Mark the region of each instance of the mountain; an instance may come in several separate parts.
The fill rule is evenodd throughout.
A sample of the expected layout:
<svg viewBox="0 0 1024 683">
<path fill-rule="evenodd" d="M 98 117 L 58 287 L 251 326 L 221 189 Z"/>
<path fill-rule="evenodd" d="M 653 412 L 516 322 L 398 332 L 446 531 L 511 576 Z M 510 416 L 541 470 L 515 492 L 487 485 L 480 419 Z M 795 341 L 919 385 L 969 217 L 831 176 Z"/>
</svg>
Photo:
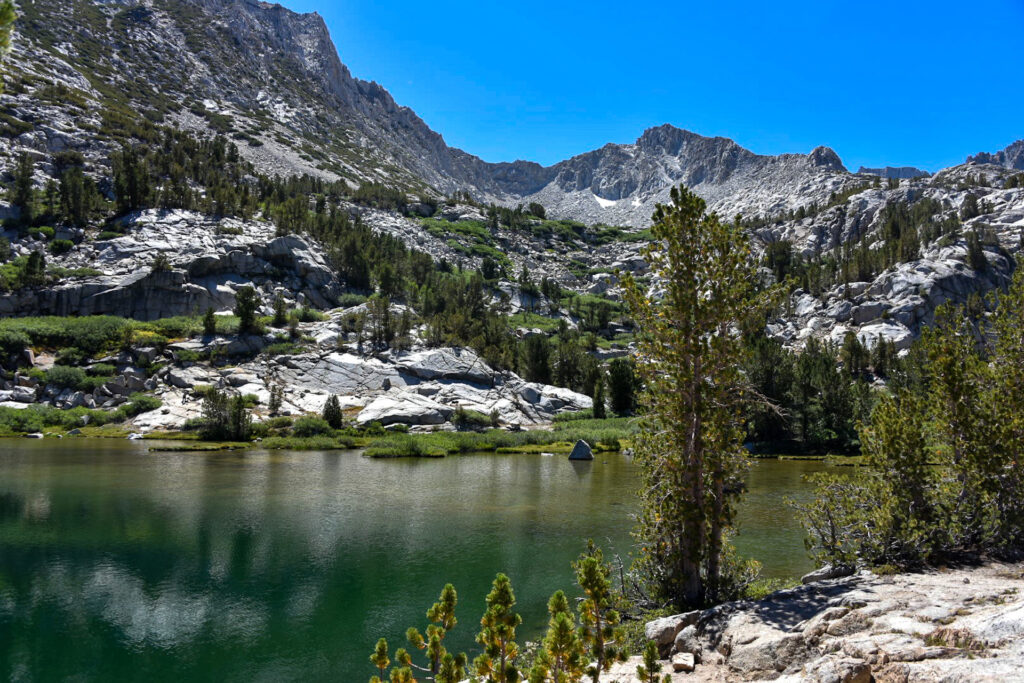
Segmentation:
<svg viewBox="0 0 1024 683">
<path fill-rule="evenodd" d="M 977 155 L 968 157 L 967 163 L 984 164 L 992 164 L 1015 170 L 1024 170 L 1024 138 L 1011 144 L 1003 150 L 993 154 L 984 152 L 978 153 Z"/>
<path fill-rule="evenodd" d="M 11 169 L 14 155 L 27 150 L 37 158 L 40 184 L 55 174 L 56 154 L 78 152 L 109 197 L 109 153 L 127 141 L 156 141 L 153 123 L 230 137 L 257 171 L 270 175 L 308 174 L 329 180 L 342 179 L 353 188 L 371 180 L 437 199 L 457 193 L 508 206 L 536 202 L 546 207 L 548 216 L 586 223 L 645 227 L 656 203 L 665 200 L 672 185 L 686 184 L 723 216 L 743 215 L 761 248 L 784 241 L 805 259 L 859 245 L 876 254 L 894 234 L 892 206 L 926 204 L 928 221 L 959 222 L 969 195 L 981 202 L 977 215 L 964 220 L 992 243 L 1016 251 L 1022 198 L 1009 176 L 1024 164 L 1024 140 L 996 153 L 972 156 L 966 164 L 925 178 L 912 169 L 880 169 L 888 177 L 915 176 L 883 189 L 871 168 L 851 175 L 833 150 L 821 146 L 808 154 L 758 155 L 723 137 L 707 137 L 667 125 L 647 129 L 633 144 L 611 144 L 547 167 L 531 162 L 489 163 L 449 145 L 410 109 L 397 104 L 381 85 L 355 78 L 341 60 L 321 17 L 253 0 L 38 0 L 24 3 L 4 94 L 0 100 L 0 158 Z M 383 211 L 344 205 L 377 231 L 394 236 L 439 260 L 479 265 L 483 254 L 505 258 L 516 273 L 523 269 L 577 291 L 616 295 L 607 267 L 642 268 L 638 242 L 536 221 L 527 236 L 510 225 L 487 233 L 444 227 L 485 221 L 482 207 L 452 205 L 442 206 L 431 226 Z M 941 301 L 992 288 L 1001 278 L 975 278 L 938 293 L 904 323 L 906 334 L 914 334 Z M 918 267 L 923 273 L 945 272 L 949 247 L 962 233 L 939 234 L 943 246 Z M 888 277 L 878 270 L 915 262 L 907 245 L 901 258 L 877 258 L 861 279 Z M 796 341 L 810 324 L 817 336 L 839 334 L 832 325 L 806 318 L 796 321 L 789 338 Z M 832 289 L 819 295 L 826 311 L 840 293 Z M 55 302 L 91 295 L 78 289 L 62 294 Z M 921 251 L 928 254 L 931 227 L 915 225 L 927 235 Z M 32 301 L 12 305 L 11 312 L 31 311 Z M 79 253 L 73 267 L 89 267 Z M 895 305 L 890 296 L 882 311 Z"/>
<path fill-rule="evenodd" d="M 869 168 L 862 166 L 858 169 L 858 174 L 862 174 L 873 175 L 888 179 L 909 179 L 921 177 L 926 177 L 932 175 L 927 171 L 911 167 L 897 167 Z"/>
<path fill-rule="evenodd" d="M 47 153 L 68 147 L 103 156 L 136 118 L 227 134 L 241 143 L 242 154 L 264 172 L 282 174 L 307 173 L 357 184 L 374 180 L 441 196 L 458 191 L 503 204 L 539 201 L 554 215 L 589 222 L 644 226 L 658 201 L 665 200 L 670 186 L 685 182 L 724 214 L 770 214 L 828 200 L 830 195 L 856 182 L 832 150 L 819 148 L 807 155 L 760 156 L 725 138 L 709 138 L 665 125 L 645 131 L 633 145 L 610 144 L 546 168 L 532 162 L 490 163 L 448 145 L 410 109 L 397 104 L 381 85 L 354 78 L 339 57 L 321 17 L 253 0 L 37 0 L 25 3 L 11 62 L 8 114 L 30 128 L 18 142 Z M 63 90 L 48 100 L 39 97 L 32 84 L 52 80 Z M 55 125 L 35 127 L 35 121 L 52 121 Z"/>
<path fill-rule="evenodd" d="M 868 169 L 853 175 L 827 146 L 806 154 L 758 155 L 723 137 L 707 137 L 667 125 L 648 129 L 632 144 L 611 144 L 547 167 L 527 161 L 491 164 L 452 146 L 378 84 L 354 78 L 339 57 L 321 18 L 250 0 L 24 0 L 0 102 L 0 161 L 9 190 L 0 204 L 0 317 L 108 315 L 147 321 L 189 321 L 199 311 L 231 312 L 240 288 L 253 287 L 263 315 L 277 319 L 279 306 L 305 318 L 290 330 L 168 343 L 192 334 L 175 326 L 144 329 L 146 366 L 160 356 L 161 376 L 144 378 L 124 353 L 117 377 L 92 394 L 39 384 L 0 383 L 0 401 L 117 407 L 142 387 L 161 396 L 167 410 L 136 423 L 157 426 L 184 423 L 199 411 L 192 388 L 218 382 L 219 370 L 191 364 L 225 355 L 253 360 L 226 383 L 267 400 L 277 385 L 296 412 L 318 410 L 334 390 L 381 423 L 441 424 L 461 406 L 512 423 L 545 422 L 559 412 L 587 407 L 590 393 L 580 367 L 523 379 L 510 374 L 537 335 L 559 339 L 558 363 L 599 362 L 630 353 L 633 336 L 622 303 L 621 272 L 647 277 L 648 217 L 674 184 L 690 186 L 724 217 L 740 214 L 763 266 L 758 276 L 796 281 L 788 307 L 765 325 L 768 335 L 793 350 L 814 338 L 842 345 L 853 335 L 869 348 L 883 339 L 902 352 L 945 302 L 964 303 L 1005 285 L 1016 266 L 1024 220 L 1024 141 L 929 176 L 883 180 Z M 367 326 L 381 336 L 390 325 L 361 322 L 400 321 L 404 331 L 384 358 L 364 354 Z M 12 368 L 36 362 L 25 343 L 7 336 L 0 363 Z M 440 344 L 474 349 L 469 353 L 432 351 Z M 498 210 L 536 202 L 547 209 Z M 68 361 L 83 349 L 64 349 Z M 880 169 L 887 177 L 906 169 Z"/>
<path fill-rule="evenodd" d="M 504 201 L 536 201 L 546 206 L 554 214 L 587 222 L 640 226 L 645 224 L 657 203 L 666 201 L 671 186 L 685 184 L 706 199 L 710 208 L 724 215 L 769 215 L 828 200 L 830 195 L 856 183 L 832 149 L 820 146 L 808 155 L 789 154 L 778 156 L 759 156 L 725 138 L 709 138 L 668 125 L 646 130 L 633 145 L 611 144 L 544 169 L 532 168 L 531 182 L 511 187 L 499 180 L 480 187 Z"/>
</svg>

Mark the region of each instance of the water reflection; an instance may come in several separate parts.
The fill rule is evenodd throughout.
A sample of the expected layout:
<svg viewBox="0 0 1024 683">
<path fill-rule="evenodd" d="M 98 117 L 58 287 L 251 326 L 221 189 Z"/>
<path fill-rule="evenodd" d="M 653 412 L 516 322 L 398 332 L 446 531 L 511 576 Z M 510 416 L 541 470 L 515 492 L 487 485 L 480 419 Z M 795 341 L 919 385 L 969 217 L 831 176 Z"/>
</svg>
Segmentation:
<svg viewBox="0 0 1024 683">
<path fill-rule="evenodd" d="M 207 680 L 358 679 L 369 675 L 365 659 L 378 636 L 400 645 L 406 626 L 418 625 L 444 583 L 451 580 L 460 592 L 460 626 L 449 637 L 452 648 L 471 649 L 475 624 L 494 573 L 504 570 L 514 581 L 527 637 L 542 629 L 549 593 L 571 585 L 570 563 L 589 536 L 604 544 L 607 554 L 628 554 L 636 480 L 632 463 L 619 455 L 588 463 L 571 463 L 559 456 L 470 456 L 427 461 L 371 461 L 353 453 L 280 453 L 152 454 L 133 442 L 64 442 L 58 445 L 7 441 L 0 453 L 0 677 L 10 680 L 83 679 Z M 771 498 L 758 502 L 758 510 L 776 506 Z"/>
</svg>

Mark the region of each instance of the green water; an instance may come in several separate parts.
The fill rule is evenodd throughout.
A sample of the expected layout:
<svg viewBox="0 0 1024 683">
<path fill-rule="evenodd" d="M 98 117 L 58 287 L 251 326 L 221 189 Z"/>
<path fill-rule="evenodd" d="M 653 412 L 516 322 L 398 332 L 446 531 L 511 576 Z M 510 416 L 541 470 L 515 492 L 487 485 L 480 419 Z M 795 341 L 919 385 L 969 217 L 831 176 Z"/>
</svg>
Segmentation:
<svg viewBox="0 0 1024 683">
<path fill-rule="evenodd" d="M 603 456 L 593 463 L 568 463 L 563 457 L 479 455 L 433 460 L 368 460 L 355 452 L 151 454 L 137 442 L 0 440 L 0 679 L 11 681 L 99 680 L 192 681 L 361 681 L 369 677 L 368 653 L 380 635 L 400 645 L 408 625 L 425 626 L 424 613 L 447 580 L 458 588 L 460 624 L 450 637 L 453 647 L 469 650 L 490 581 L 499 570 L 511 576 L 524 617 L 521 640 L 537 635 L 545 624 L 544 604 L 551 591 L 572 586 L 569 564 L 591 536 L 611 554 L 629 552 L 637 473 L 626 456 Z M 740 550 L 761 559 L 769 576 L 795 575 L 809 568 L 798 528 L 781 496 L 805 495 L 801 474 L 823 467 L 820 463 L 767 461 L 754 464 L 741 517 Z"/>
</svg>

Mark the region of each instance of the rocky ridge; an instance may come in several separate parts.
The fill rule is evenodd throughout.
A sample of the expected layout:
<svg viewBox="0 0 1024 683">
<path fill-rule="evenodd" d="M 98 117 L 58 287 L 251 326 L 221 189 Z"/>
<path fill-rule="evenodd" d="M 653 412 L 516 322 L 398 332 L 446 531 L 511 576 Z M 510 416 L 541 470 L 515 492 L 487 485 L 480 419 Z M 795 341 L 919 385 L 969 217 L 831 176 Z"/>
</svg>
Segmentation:
<svg viewBox="0 0 1024 683">
<path fill-rule="evenodd" d="M 647 636 L 661 646 L 664 657 L 673 657 L 662 666 L 674 681 L 788 681 L 848 683 L 927 681 L 1018 681 L 1024 666 L 1024 567 L 1019 564 L 992 564 L 977 567 L 941 569 L 925 573 L 879 576 L 866 571 L 850 577 L 815 582 L 775 593 L 762 601 L 729 603 L 701 612 L 694 612 L 647 623 Z M 609 681 L 633 683 L 637 658 L 612 670 Z"/>
<path fill-rule="evenodd" d="M 706 198 L 721 214 L 769 214 L 821 202 L 856 182 L 833 151 L 822 146 L 805 155 L 759 156 L 724 138 L 708 138 L 667 125 L 649 129 L 632 145 L 611 144 L 546 168 L 528 161 L 492 164 L 449 146 L 410 109 L 399 106 L 381 85 L 354 78 L 342 62 L 319 14 L 297 14 L 279 6 L 251 0 L 71 0 L 38 0 L 25 7 L 9 66 L 11 86 L 1 100 L 9 128 L 0 142 L 0 158 L 9 158 L 24 148 L 44 155 L 71 148 L 100 164 L 124 134 L 121 130 L 134 115 L 199 131 L 226 133 L 241 143 L 241 153 L 265 174 L 312 174 L 331 179 L 341 177 L 354 184 L 370 180 L 436 193 L 470 192 L 480 200 L 510 204 L 540 200 L 556 216 L 584 221 L 644 227 L 657 202 L 666 200 L 669 188 L 682 182 Z"/>
<path fill-rule="evenodd" d="M 319 246 L 303 236 L 275 236 L 275 225 L 264 221 L 245 221 L 233 218 L 211 218 L 193 212 L 149 210 L 125 217 L 118 225 L 124 234 L 96 241 L 84 241 L 82 231 L 64 231 L 59 237 L 79 242 L 66 254 L 50 258 L 52 264 L 75 272 L 85 268 L 100 274 L 69 278 L 54 287 L 26 289 L 0 296 L 0 315 L 116 315 L 145 321 L 206 311 L 229 311 L 234 305 L 234 294 L 241 285 L 255 285 L 270 301 L 276 293 L 297 304 L 329 309 L 335 303 L 342 288 Z M 45 249 L 45 241 L 30 237 L 19 239 L 16 232 L 7 233 L 17 255 Z M 166 270 L 154 270 L 153 265 L 158 255 L 167 257 Z"/>
</svg>

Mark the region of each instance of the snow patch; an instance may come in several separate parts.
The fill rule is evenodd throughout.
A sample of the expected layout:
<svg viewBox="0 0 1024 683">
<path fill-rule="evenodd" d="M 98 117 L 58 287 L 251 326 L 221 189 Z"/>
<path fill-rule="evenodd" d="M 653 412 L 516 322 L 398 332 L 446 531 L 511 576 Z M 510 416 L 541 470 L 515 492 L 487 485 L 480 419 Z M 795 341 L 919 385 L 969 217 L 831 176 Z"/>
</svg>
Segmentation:
<svg viewBox="0 0 1024 683">
<path fill-rule="evenodd" d="M 618 203 L 614 200 L 608 200 L 594 195 L 594 197 L 598 203 L 602 208 L 609 208 L 613 207 Z"/>
</svg>

